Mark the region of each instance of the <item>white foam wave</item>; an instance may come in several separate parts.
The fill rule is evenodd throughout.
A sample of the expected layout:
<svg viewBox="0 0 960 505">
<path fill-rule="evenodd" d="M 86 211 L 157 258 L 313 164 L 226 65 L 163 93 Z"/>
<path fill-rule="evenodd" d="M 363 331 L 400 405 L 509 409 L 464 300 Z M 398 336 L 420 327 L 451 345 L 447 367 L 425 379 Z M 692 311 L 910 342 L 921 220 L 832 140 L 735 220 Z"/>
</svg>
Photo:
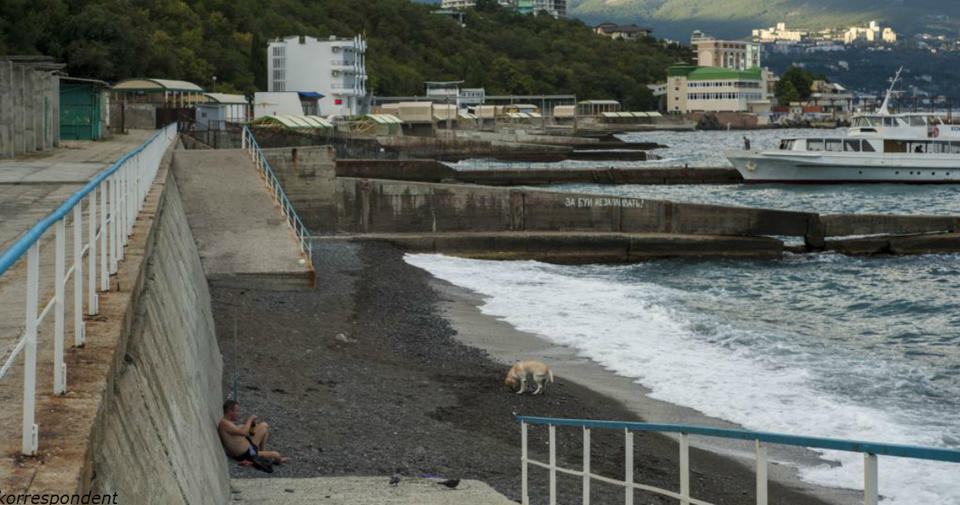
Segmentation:
<svg viewBox="0 0 960 505">
<path fill-rule="evenodd" d="M 707 415 L 731 421 L 750 429 L 796 434 L 936 446 L 943 438 L 942 427 L 907 425 L 894 413 L 856 405 L 816 390 L 804 362 L 812 358 L 792 349 L 776 335 L 756 334 L 724 324 L 721 319 L 681 312 L 672 301 L 680 297 L 711 296 L 703 293 L 692 294 L 635 279 L 619 281 L 609 276 L 594 275 L 600 269 L 551 266 L 535 262 L 497 262 L 461 259 L 437 255 L 406 255 L 406 261 L 440 278 L 485 296 L 481 312 L 502 318 L 518 329 L 540 335 L 556 343 L 574 348 L 582 355 L 618 374 L 633 378 L 649 389 L 653 398 L 694 408 Z M 880 490 L 887 504 L 922 503 L 960 504 L 960 485 L 953 477 L 958 468 L 948 463 L 929 463 L 897 458 L 880 458 Z M 800 469 L 802 478 L 817 484 L 862 490 L 862 455 L 830 451 L 826 456 L 842 465 Z"/>
</svg>

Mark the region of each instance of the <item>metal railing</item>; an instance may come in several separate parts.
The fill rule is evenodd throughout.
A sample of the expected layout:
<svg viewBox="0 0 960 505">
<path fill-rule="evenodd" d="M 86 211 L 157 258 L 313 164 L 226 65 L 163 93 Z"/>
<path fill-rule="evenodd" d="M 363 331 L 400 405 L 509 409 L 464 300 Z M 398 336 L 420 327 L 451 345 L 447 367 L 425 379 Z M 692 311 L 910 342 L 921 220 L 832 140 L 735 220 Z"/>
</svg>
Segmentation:
<svg viewBox="0 0 960 505">
<path fill-rule="evenodd" d="M 242 133 L 242 148 L 248 151 L 257 169 L 273 196 L 275 201 L 280 207 L 282 213 L 298 239 L 301 253 L 305 255 L 307 263 L 312 269 L 312 237 L 289 200 L 282 186 L 249 128 L 244 126 Z"/>
<path fill-rule="evenodd" d="M 177 134 L 177 123 L 172 123 L 157 132 L 141 145 L 98 174 L 54 211 L 37 223 L 0 256 L 0 276 L 8 275 L 10 270 L 23 255 L 27 255 L 26 283 L 22 293 L 25 298 L 25 330 L 0 369 L 0 380 L 7 373 L 20 353 L 24 353 L 23 399 L 22 412 L 22 455 L 33 455 L 37 452 L 39 433 L 35 420 L 37 373 L 37 342 L 39 326 L 52 311 L 54 319 L 53 393 L 62 396 L 67 390 L 67 369 L 64 360 L 65 306 L 68 285 L 72 283 L 74 347 L 82 347 L 85 340 L 83 300 L 85 293 L 87 298 L 86 315 L 99 314 L 98 291 L 109 291 L 109 275 L 117 273 L 119 263 L 124 257 L 124 248 L 159 168 L 163 155 Z M 43 237 L 51 227 L 55 227 L 54 294 L 38 312 L 40 292 L 40 248 Z M 72 228 L 72 263 L 66 267 L 67 220 Z M 83 206 L 87 209 L 87 228 L 84 232 Z M 84 277 L 83 257 L 87 257 L 87 271 Z"/>
<path fill-rule="evenodd" d="M 755 446 L 756 480 L 756 505 L 768 505 L 767 445 L 770 444 L 861 453 L 864 454 L 864 505 L 876 505 L 878 501 L 878 455 L 903 457 L 916 459 L 960 463 L 960 450 L 787 435 L 774 433 L 684 425 L 586 420 L 517 416 L 517 421 L 521 422 L 522 505 L 529 505 L 528 484 L 528 466 L 532 465 L 549 470 L 549 504 L 557 504 L 557 472 L 581 477 L 583 489 L 582 504 L 590 504 L 590 485 L 593 480 L 623 487 L 625 491 L 625 504 L 633 505 L 634 489 L 678 499 L 681 505 L 714 505 L 709 502 L 690 497 L 689 436 L 694 435 L 718 438 L 753 441 Z M 670 433 L 679 433 L 680 490 L 676 492 L 634 482 L 634 431 Z M 602 476 L 591 472 L 590 438 L 592 429 L 611 430 L 623 430 L 625 438 L 625 468 L 623 480 Z M 558 467 L 556 451 L 556 426 L 583 428 L 583 450 L 582 469 L 577 470 Z M 529 425 L 548 425 L 549 462 L 545 463 L 530 459 L 528 453 L 528 429 Z"/>
</svg>

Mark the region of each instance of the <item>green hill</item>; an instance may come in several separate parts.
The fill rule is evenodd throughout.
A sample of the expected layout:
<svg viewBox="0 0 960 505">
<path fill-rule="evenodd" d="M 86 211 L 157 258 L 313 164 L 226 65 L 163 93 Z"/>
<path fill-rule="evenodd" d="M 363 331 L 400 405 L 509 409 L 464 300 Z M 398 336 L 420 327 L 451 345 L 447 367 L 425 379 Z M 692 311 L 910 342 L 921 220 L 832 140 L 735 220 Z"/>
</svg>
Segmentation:
<svg viewBox="0 0 960 505">
<path fill-rule="evenodd" d="M 890 24 L 899 32 L 913 34 L 922 31 L 956 33 L 960 25 L 960 2 L 932 0 L 653 0 L 569 0 L 569 14 L 591 22 L 607 20 L 647 23 L 657 29 L 656 33 L 676 38 L 687 37 L 692 29 L 698 28 L 722 37 L 749 37 L 750 29 L 768 27 L 779 21 L 787 22 L 788 26 L 812 29 L 826 28 L 865 23 L 873 19 Z"/>
<path fill-rule="evenodd" d="M 266 42 L 274 37 L 298 34 L 320 37 L 366 33 L 369 40 L 367 59 L 370 89 L 380 95 L 423 94 L 423 80 L 465 80 L 468 86 L 485 87 L 488 93 L 571 93 L 581 97 L 620 99 L 635 107 L 646 106 L 649 94 L 644 85 L 663 78 L 667 65 L 686 55 L 680 47 L 663 47 L 656 41 L 621 42 L 597 36 L 581 21 L 519 15 L 496 8 L 467 12 L 466 28 L 447 17 L 431 13 L 430 7 L 403 0 L 148 0 L 6 0 L 0 3 L 0 54 L 47 54 L 67 63 L 70 75 L 114 81 L 130 77 L 153 77 L 191 80 L 209 89 L 216 75 L 217 91 L 248 92 L 266 87 Z"/>
</svg>

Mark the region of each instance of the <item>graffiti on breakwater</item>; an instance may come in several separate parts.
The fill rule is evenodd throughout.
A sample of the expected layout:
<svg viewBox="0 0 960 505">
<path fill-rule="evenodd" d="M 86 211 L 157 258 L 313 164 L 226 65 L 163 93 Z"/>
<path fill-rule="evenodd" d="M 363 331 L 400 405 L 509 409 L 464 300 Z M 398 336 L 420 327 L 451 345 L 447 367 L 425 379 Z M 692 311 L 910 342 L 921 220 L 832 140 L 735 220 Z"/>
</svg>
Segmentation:
<svg viewBox="0 0 960 505">
<path fill-rule="evenodd" d="M 569 197 L 564 199 L 564 206 L 576 208 L 598 208 L 611 207 L 634 208 L 643 208 L 643 200 L 600 197 Z"/>
</svg>

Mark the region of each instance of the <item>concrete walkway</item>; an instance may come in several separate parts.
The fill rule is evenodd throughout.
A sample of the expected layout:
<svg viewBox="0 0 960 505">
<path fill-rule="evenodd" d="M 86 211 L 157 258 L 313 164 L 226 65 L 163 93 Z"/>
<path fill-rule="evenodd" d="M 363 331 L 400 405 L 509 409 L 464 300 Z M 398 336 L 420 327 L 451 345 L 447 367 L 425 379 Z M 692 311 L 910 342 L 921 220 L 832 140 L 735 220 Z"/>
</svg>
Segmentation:
<svg viewBox="0 0 960 505">
<path fill-rule="evenodd" d="M 239 479 L 232 480 L 232 503 L 247 505 L 310 505 L 315 504 L 348 505 L 510 505 L 516 504 L 483 482 L 472 480 L 462 480 L 456 489 L 449 489 L 439 484 L 436 480 L 405 478 L 395 487 L 389 485 L 389 477 L 335 477 L 292 479 L 285 478 Z"/>
<path fill-rule="evenodd" d="M 179 150 L 174 153 L 173 169 L 191 228 L 196 239 L 205 274 L 210 281 L 219 285 L 277 290 L 313 289 L 314 269 L 303 261 L 297 239 L 249 157 L 244 150 L 232 150 Z"/>
</svg>

